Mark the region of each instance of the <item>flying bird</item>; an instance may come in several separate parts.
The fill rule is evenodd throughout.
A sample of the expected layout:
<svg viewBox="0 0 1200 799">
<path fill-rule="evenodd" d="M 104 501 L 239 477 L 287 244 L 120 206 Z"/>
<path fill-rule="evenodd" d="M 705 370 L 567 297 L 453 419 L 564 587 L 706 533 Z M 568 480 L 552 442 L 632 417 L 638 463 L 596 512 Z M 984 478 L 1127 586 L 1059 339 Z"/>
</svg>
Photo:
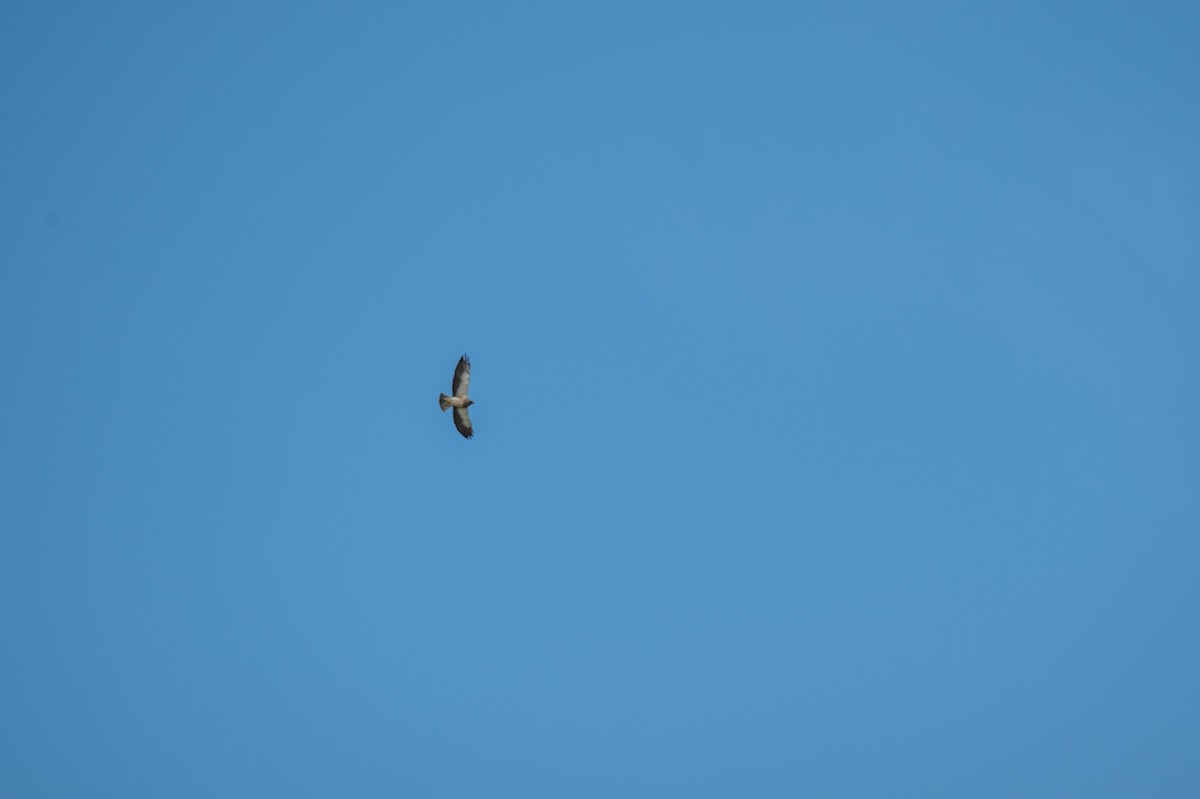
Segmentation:
<svg viewBox="0 0 1200 799">
<path fill-rule="evenodd" d="M 442 411 L 452 408 L 455 427 L 462 436 L 469 439 L 473 436 L 473 430 L 468 411 L 469 406 L 475 402 L 468 398 L 468 388 L 470 377 L 470 362 L 465 353 L 460 359 L 456 367 L 452 383 L 452 397 L 443 393 L 439 395 L 439 404 Z"/>
</svg>

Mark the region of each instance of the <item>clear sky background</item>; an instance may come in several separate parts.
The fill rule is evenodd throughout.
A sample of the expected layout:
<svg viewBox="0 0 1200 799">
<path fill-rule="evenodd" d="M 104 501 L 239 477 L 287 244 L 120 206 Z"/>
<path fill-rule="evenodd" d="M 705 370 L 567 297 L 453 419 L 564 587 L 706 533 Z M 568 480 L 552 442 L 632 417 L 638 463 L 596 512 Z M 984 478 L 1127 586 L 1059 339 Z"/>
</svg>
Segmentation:
<svg viewBox="0 0 1200 799">
<path fill-rule="evenodd" d="M 1200 792 L 1200 11 L 1195 3 L 1034 3 L 9 3 L 0 15 L 0 794 L 9 797 L 1196 797 Z M 475 440 L 462 440 L 436 402 L 462 352 L 472 356 Z"/>
</svg>

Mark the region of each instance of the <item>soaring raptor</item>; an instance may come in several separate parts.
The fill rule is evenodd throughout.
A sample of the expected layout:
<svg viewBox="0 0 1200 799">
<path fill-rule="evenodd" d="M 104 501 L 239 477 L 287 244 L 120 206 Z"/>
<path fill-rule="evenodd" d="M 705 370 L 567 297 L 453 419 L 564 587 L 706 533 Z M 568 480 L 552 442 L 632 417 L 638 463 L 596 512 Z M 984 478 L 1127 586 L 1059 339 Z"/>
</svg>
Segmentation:
<svg viewBox="0 0 1200 799">
<path fill-rule="evenodd" d="M 468 357 L 464 354 L 460 359 L 456 367 L 452 383 L 452 396 L 448 396 L 444 393 L 439 395 L 439 405 L 443 411 L 449 408 L 453 408 L 454 423 L 459 433 L 464 437 L 470 439 L 473 435 L 473 430 L 468 411 L 469 406 L 475 402 L 468 398 L 468 388 L 470 377 L 470 362 Z"/>
</svg>

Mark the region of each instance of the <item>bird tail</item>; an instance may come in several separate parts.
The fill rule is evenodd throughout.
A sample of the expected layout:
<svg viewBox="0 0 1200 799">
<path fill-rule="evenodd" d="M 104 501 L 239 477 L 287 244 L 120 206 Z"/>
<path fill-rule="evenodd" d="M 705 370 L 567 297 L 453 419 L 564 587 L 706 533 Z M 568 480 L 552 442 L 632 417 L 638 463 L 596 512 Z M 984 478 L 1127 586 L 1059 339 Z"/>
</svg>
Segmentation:
<svg viewBox="0 0 1200 799">
<path fill-rule="evenodd" d="M 442 393 L 439 396 L 439 404 L 442 411 L 444 411 L 450 407 L 451 407 L 446 394 Z"/>
</svg>

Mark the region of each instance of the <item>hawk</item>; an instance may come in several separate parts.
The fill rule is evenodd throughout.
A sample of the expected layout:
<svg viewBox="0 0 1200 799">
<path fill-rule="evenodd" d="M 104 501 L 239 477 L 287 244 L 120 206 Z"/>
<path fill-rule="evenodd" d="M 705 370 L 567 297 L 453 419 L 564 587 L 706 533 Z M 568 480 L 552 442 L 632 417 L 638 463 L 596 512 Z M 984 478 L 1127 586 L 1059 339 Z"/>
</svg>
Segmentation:
<svg viewBox="0 0 1200 799">
<path fill-rule="evenodd" d="M 464 354 L 460 359 L 456 367 L 452 383 L 452 397 L 443 393 L 439 395 L 439 404 L 442 411 L 452 407 L 455 427 L 462 436 L 469 439 L 473 436 L 473 429 L 468 413 L 468 408 L 475 402 L 468 398 L 468 388 L 470 377 L 470 362 L 468 357 Z"/>
</svg>

